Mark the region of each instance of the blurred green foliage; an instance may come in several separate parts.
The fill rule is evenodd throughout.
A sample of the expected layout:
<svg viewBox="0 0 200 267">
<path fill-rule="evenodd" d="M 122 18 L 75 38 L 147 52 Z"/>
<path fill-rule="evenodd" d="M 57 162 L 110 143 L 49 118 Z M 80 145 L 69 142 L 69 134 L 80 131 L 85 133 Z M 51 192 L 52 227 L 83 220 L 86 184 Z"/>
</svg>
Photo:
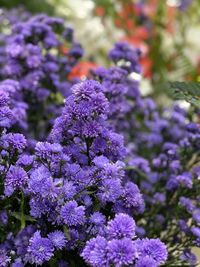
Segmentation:
<svg viewBox="0 0 200 267">
<path fill-rule="evenodd" d="M 176 100 L 184 100 L 194 105 L 198 108 L 200 107 L 200 83 L 194 82 L 179 82 L 175 81 L 177 82 L 169 82 L 169 91 L 172 97 Z"/>
<path fill-rule="evenodd" d="M 41 13 L 43 12 L 49 15 L 53 15 L 55 14 L 55 10 L 54 5 L 45 0 L 0 0 L 0 8 L 5 7 L 3 8 L 8 8 L 8 9 L 17 7 L 18 6 L 23 6 L 29 11 L 32 13 Z"/>
</svg>

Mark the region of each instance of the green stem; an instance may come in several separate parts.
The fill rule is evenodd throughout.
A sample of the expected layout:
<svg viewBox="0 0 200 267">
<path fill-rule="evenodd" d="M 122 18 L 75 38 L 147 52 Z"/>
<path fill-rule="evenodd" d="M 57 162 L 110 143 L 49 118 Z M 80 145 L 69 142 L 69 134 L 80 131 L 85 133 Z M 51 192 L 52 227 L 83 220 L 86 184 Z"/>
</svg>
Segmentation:
<svg viewBox="0 0 200 267">
<path fill-rule="evenodd" d="M 25 222 L 24 209 L 24 195 L 22 191 L 21 193 L 21 209 L 20 207 L 21 213 L 21 217 L 20 215 L 21 219 L 21 228 L 22 230 L 25 226 Z"/>
</svg>

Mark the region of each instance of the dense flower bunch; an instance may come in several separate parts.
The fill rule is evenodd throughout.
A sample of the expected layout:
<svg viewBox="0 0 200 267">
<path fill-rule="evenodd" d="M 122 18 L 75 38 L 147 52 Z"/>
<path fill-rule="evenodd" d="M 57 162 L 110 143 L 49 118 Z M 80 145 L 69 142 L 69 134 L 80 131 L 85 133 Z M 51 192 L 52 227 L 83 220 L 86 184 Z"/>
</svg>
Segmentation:
<svg viewBox="0 0 200 267">
<path fill-rule="evenodd" d="M 43 139 L 45 138 L 52 124 L 52 119 L 59 115 L 63 96 L 67 96 L 72 82 L 67 80 L 66 77 L 82 55 L 83 51 L 80 45 L 73 40 L 73 30 L 65 25 L 63 20 L 58 18 L 51 18 L 45 15 L 39 15 L 29 18 L 23 18 L 22 22 L 15 23 L 16 19 L 15 14 L 9 13 L 9 19 L 12 27 L 11 34 L 4 37 L 4 51 L 3 56 L 4 64 L 2 68 L 2 79 L 11 78 L 19 82 L 20 88 L 13 96 L 13 101 L 17 102 L 22 100 L 25 104 L 26 108 L 26 118 L 23 123 L 24 132 L 28 138 Z M 22 105 L 22 112 L 24 112 L 25 107 Z"/>
<path fill-rule="evenodd" d="M 113 220 L 109 221 L 106 227 L 106 235 L 104 236 L 99 235 L 87 242 L 86 246 L 82 253 L 83 258 L 89 263 L 93 266 L 107 266 L 111 265 L 118 266 L 122 266 L 131 264 L 135 263 L 134 267 L 135 266 L 141 267 L 142 266 L 158 266 L 166 260 L 167 256 L 165 247 L 163 243 L 158 239 L 137 239 L 134 241 L 131 239 L 135 237 L 135 223 L 133 219 L 127 215 L 119 212 Z"/>
<path fill-rule="evenodd" d="M 200 246 L 200 217 L 199 194 L 200 189 L 199 174 L 200 129 L 198 124 L 191 121 L 192 115 L 178 106 L 168 109 L 158 108 L 153 100 L 140 96 L 139 83 L 134 77 L 139 77 L 141 70 L 139 62 L 140 51 L 129 47 L 126 43 L 118 42 L 108 55 L 113 65 L 108 68 L 98 67 L 83 81 L 66 81 L 82 52 L 81 47 L 70 39 L 73 45 L 68 51 L 60 40 L 71 38 L 71 30 L 66 29 L 57 34 L 55 28 L 59 29 L 63 27 L 61 20 L 40 15 L 18 24 L 14 25 L 13 32 L 6 41 L 7 61 L 3 69 L 5 78 L 0 84 L 0 259 L 0 267 L 45 266 L 83 266 L 104 267 L 115 266 L 157 267 L 164 264 L 171 266 L 195 266 L 197 260 L 190 250 L 194 246 Z M 63 109 L 52 96 L 57 94 L 66 96 Z M 38 139 L 33 149 L 29 147 L 31 138 Z M 37 136 L 32 130 L 37 125 Z M 53 116 L 46 116 L 51 109 Z M 49 129 L 54 117 L 52 130 Z M 56 106 L 59 108 L 59 117 L 57 113 Z"/>
<path fill-rule="evenodd" d="M 151 98 L 142 98 L 139 92 L 138 83 L 132 79 L 135 69 L 127 68 L 131 64 L 134 51 L 128 57 L 126 52 L 131 50 L 125 43 L 118 43 L 110 53 L 110 57 L 117 65 L 108 69 L 104 69 L 104 74 L 103 76 L 97 68 L 95 74 L 102 84 L 106 83 L 107 77 L 115 67 L 119 72 L 124 74 L 122 81 L 125 90 L 118 92 L 117 96 L 113 96 L 120 86 L 117 79 L 113 79 L 109 85 L 110 91 L 107 95 L 113 94 L 112 100 L 116 109 L 122 106 L 127 109 L 121 109 L 123 116 L 110 116 L 111 122 L 126 138 L 128 152 L 127 165 L 127 173 L 139 186 L 143 193 L 146 205 L 146 209 L 140 224 L 151 237 L 155 237 L 160 236 L 162 240 L 169 244 L 171 254 L 169 260 L 170 263 L 185 261 L 192 265 L 196 262 L 195 256 L 191 253 L 190 248 L 195 245 L 199 247 L 199 210 L 200 212 L 199 199 L 200 186 L 199 179 L 199 170 L 200 128 L 197 123 L 189 122 L 192 114 L 176 105 L 172 109 L 166 108 L 160 110 Z M 137 63 L 137 56 L 135 56 L 136 61 Z M 122 59 L 124 60 L 121 66 Z"/>
<path fill-rule="evenodd" d="M 5 213 L 4 225 L 9 227 L 8 220 L 10 215 L 19 216 L 22 230 L 15 236 L 7 237 L 2 246 L 2 257 L 8 257 L 8 261 L 12 260 L 7 255 L 11 253 L 15 261 L 13 264 L 36 264 L 40 265 L 52 259 L 56 265 L 60 259 L 66 260 L 64 254 L 57 256 L 57 251 L 73 251 L 78 255 L 82 252 L 82 257 L 93 266 L 107 266 L 109 261 L 119 266 L 128 265 L 136 261 L 138 266 L 142 266 L 143 257 L 148 256 L 144 259 L 158 266 L 167 259 L 167 251 L 165 245 L 157 239 L 139 239 L 135 233 L 135 222 L 130 216 L 144 211 L 144 202 L 137 185 L 130 181 L 123 171 L 124 163 L 120 160 L 124 158 L 126 151 L 123 145 L 123 138 L 108 127 L 107 118 L 109 110 L 109 103 L 103 92 L 103 86 L 94 80 L 89 80 L 72 86 L 72 95 L 67 98 L 65 107 L 61 116 L 57 119 L 47 142 L 38 142 L 35 148 L 35 159 L 29 155 L 21 154 L 26 146 L 26 139 L 20 134 L 7 134 L 2 136 L 2 147 L 6 149 L 3 154 L 9 153 L 14 156 L 13 164 L 1 169 L 4 185 L 3 198 L 5 203 L 10 201 L 6 198 L 17 199 L 20 205 L 19 212 L 13 211 L 13 206 L 9 209 L 10 214 Z M 88 242 L 84 249 L 84 245 L 87 240 L 93 237 L 95 241 L 108 239 L 108 248 L 94 259 L 86 256 L 87 246 L 91 244 L 92 240 Z M 30 216 L 25 214 L 28 199 L 30 207 Z M 114 220 L 105 225 L 109 217 L 117 214 Z M 34 223 L 24 228 L 27 221 L 37 219 Z M 73 259 L 68 255 L 67 260 L 72 263 Z M 132 246 L 126 251 L 127 244 Z M 81 263 L 81 258 L 76 261 Z M 99 233 L 100 237 L 95 237 Z M 16 205 L 14 210 L 18 209 Z M 134 236 L 135 240 L 131 241 Z M 21 201 L 17 198 L 21 197 Z"/>
</svg>

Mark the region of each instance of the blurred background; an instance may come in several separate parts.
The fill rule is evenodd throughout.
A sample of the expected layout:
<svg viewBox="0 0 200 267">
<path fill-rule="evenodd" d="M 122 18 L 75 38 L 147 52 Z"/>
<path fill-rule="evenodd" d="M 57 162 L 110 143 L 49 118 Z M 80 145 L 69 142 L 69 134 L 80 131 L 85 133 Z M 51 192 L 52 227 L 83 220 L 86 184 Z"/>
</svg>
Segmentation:
<svg viewBox="0 0 200 267">
<path fill-rule="evenodd" d="M 200 81 L 200 47 L 199 43 L 200 23 L 200 0 L 41 0 L 0 0 L 1 16 L 5 8 L 11 12 L 16 12 L 11 9 L 18 7 L 32 13 L 45 13 L 54 16 L 58 16 L 62 17 L 74 28 L 76 39 L 82 44 L 85 51 L 85 55 L 78 75 L 86 72 L 93 67 L 101 64 L 108 65 L 107 54 L 114 42 L 121 40 L 127 41 L 131 45 L 140 48 L 142 53 L 141 55 L 142 73 L 141 89 L 143 94 L 150 94 L 157 97 L 165 93 L 165 83 L 168 81 Z M 1 24 L 1 31 L 5 30 L 9 23 L 2 15 Z"/>
</svg>

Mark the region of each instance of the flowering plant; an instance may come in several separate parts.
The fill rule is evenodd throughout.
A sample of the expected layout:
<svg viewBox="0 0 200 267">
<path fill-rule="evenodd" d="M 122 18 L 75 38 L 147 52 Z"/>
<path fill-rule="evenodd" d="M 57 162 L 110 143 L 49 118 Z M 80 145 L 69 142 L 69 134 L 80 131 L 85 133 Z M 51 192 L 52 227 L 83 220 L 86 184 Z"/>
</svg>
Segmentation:
<svg viewBox="0 0 200 267">
<path fill-rule="evenodd" d="M 176 105 L 172 108 L 159 108 L 152 99 L 142 97 L 139 90 L 139 82 L 134 78 L 141 74 L 141 67 L 139 63 L 140 51 L 123 42 L 117 42 L 108 55 L 112 65 L 108 68 L 102 67 L 94 68 L 89 72 L 84 73 L 83 80 L 72 75 L 74 66 L 82 55 L 81 46 L 73 41 L 71 29 L 64 29 L 61 19 L 40 15 L 15 25 L 10 35 L 5 37 L 5 61 L 0 86 L 0 209 L 0 267 L 45 266 L 118 266 L 154 267 L 161 266 L 195 266 L 197 257 L 190 251 L 193 246 L 200 246 L 199 168 L 200 128 L 193 115 L 192 110 L 185 111 Z M 68 48 L 62 41 L 67 39 L 72 46 Z M 57 100 L 58 93 L 61 101 Z"/>
</svg>

